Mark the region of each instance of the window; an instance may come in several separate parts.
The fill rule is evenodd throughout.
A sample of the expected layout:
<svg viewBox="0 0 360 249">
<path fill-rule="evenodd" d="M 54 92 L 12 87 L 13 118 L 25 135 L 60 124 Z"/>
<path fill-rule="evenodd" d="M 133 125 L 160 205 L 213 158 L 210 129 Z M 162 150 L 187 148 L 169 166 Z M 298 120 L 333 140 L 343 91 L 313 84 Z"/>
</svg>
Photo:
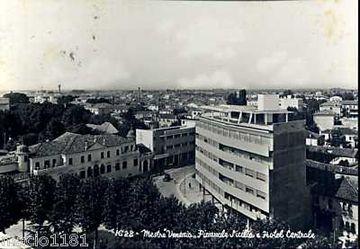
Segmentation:
<svg viewBox="0 0 360 249">
<path fill-rule="evenodd" d="M 39 170 L 40 168 L 40 164 L 41 163 L 37 162 L 35 164 L 35 170 Z"/>
<path fill-rule="evenodd" d="M 56 165 L 56 159 L 53 159 L 52 162 L 52 166 L 55 167 Z"/>
<path fill-rule="evenodd" d="M 247 176 L 254 177 L 255 175 L 255 171 L 249 169 L 245 169 L 245 173 Z"/>
<path fill-rule="evenodd" d="M 120 170 L 120 163 L 116 163 L 115 166 L 115 170 L 118 171 Z"/>
<path fill-rule="evenodd" d="M 104 157 L 104 152 L 101 152 L 101 159 L 105 158 Z"/>
<path fill-rule="evenodd" d="M 257 179 L 265 182 L 266 180 L 266 175 L 258 172 L 257 171 L 256 176 Z"/>
<path fill-rule="evenodd" d="M 91 161 L 92 159 L 92 158 L 91 154 L 88 154 L 88 161 Z"/>
<path fill-rule="evenodd" d="M 84 163 L 85 161 L 85 157 L 83 156 L 81 156 L 81 163 Z"/>
<path fill-rule="evenodd" d="M 127 161 L 123 161 L 122 166 L 123 169 L 126 169 L 127 167 Z"/>
<path fill-rule="evenodd" d="M 129 148 L 129 146 L 125 146 L 124 151 L 125 153 L 128 152 Z"/>
<path fill-rule="evenodd" d="M 45 169 L 50 167 L 50 160 L 46 160 L 44 163 L 44 167 Z"/>
<path fill-rule="evenodd" d="M 246 192 L 254 195 L 254 190 L 252 188 L 248 187 L 246 187 Z"/>
<path fill-rule="evenodd" d="M 69 165 L 73 165 L 73 159 L 71 158 L 69 158 Z"/>
<path fill-rule="evenodd" d="M 138 166 L 138 159 L 134 159 L 133 163 L 135 165 L 133 166 Z"/>
<path fill-rule="evenodd" d="M 355 234 L 356 230 L 355 228 L 355 224 L 353 223 L 351 223 L 351 225 L 350 232 L 354 234 Z"/>
<path fill-rule="evenodd" d="M 107 157 L 110 158 L 110 151 L 107 151 Z"/>
<path fill-rule="evenodd" d="M 111 165 L 107 165 L 107 173 L 110 173 L 111 171 Z"/>
<path fill-rule="evenodd" d="M 120 155 L 120 150 L 118 148 L 116 151 L 116 155 Z"/>
<path fill-rule="evenodd" d="M 235 183 L 235 187 L 239 189 L 244 190 L 245 189 L 245 185 L 242 183 L 236 181 Z"/>
<path fill-rule="evenodd" d="M 103 174 L 105 173 L 105 165 L 102 164 L 100 167 L 100 173 Z"/>
<path fill-rule="evenodd" d="M 266 193 L 265 193 L 261 191 L 257 190 L 257 197 L 261 198 L 265 200 L 266 198 Z"/>
<path fill-rule="evenodd" d="M 243 171 L 243 167 L 238 165 L 236 165 L 236 171 L 241 172 L 242 174 Z"/>
</svg>

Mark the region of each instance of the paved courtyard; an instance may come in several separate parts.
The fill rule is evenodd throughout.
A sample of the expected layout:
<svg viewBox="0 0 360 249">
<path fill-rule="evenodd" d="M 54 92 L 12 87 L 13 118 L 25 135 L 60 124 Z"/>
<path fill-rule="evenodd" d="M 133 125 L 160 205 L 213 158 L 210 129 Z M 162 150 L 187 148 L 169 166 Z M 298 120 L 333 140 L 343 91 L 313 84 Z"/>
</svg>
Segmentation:
<svg viewBox="0 0 360 249">
<path fill-rule="evenodd" d="M 185 205 L 188 206 L 193 203 L 201 202 L 203 200 L 203 196 L 202 191 L 199 190 L 199 186 L 194 176 L 195 172 L 195 168 L 192 164 L 192 166 L 188 166 L 174 169 L 165 170 L 165 173 L 168 173 L 172 179 L 171 181 L 167 182 L 163 181 L 165 175 L 158 176 L 153 178 L 154 183 L 157 187 L 162 195 L 169 198 L 172 194 L 175 197 Z"/>
</svg>

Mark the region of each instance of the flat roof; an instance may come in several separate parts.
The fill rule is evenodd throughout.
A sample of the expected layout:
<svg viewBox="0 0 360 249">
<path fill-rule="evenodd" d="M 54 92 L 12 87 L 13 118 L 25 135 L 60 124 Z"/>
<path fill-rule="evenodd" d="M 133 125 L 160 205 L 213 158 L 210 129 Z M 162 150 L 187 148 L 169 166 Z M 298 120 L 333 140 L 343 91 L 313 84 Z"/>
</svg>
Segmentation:
<svg viewBox="0 0 360 249">
<path fill-rule="evenodd" d="M 258 110 L 258 108 L 254 106 L 246 105 L 248 106 L 230 105 L 220 105 L 218 106 L 203 106 L 201 107 L 205 110 L 221 112 L 225 113 L 234 112 L 243 112 L 259 114 L 273 113 L 274 114 L 281 114 L 294 113 L 291 111 L 289 111 L 285 109 L 267 110 Z"/>
</svg>

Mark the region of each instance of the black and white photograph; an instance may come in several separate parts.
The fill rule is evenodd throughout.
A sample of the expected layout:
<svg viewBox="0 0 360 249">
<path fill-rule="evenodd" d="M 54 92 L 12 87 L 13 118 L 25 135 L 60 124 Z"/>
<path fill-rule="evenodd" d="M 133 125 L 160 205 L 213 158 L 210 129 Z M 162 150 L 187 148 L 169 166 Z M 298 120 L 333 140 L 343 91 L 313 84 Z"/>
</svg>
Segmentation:
<svg viewBox="0 0 360 249">
<path fill-rule="evenodd" d="M 358 1 L 354 0 L 0 0 L 0 249 L 48 249 L 55 248 L 76 249 L 301 249 L 327 249 L 358 248 L 358 28 Z"/>
</svg>

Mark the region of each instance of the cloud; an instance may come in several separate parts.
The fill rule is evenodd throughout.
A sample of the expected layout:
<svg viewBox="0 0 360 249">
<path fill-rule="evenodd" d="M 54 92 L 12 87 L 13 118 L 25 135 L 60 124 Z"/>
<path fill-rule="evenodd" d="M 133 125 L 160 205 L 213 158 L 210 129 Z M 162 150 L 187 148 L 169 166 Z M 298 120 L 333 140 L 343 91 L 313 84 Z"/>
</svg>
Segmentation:
<svg viewBox="0 0 360 249">
<path fill-rule="evenodd" d="M 196 20 L 190 25 L 181 28 L 175 36 L 177 42 L 179 47 L 179 51 L 178 53 L 179 57 L 190 58 L 200 56 L 211 56 L 216 59 L 230 59 L 236 56 L 237 52 L 237 48 L 244 39 L 244 34 L 238 24 L 229 20 L 208 18 L 203 18 Z"/>
<path fill-rule="evenodd" d="M 181 88 L 190 88 L 194 89 L 211 88 L 229 88 L 233 86 L 234 82 L 232 76 L 229 72 L 222 70 L 218 70 L 210 73 L 205 73 L 199 74 L 192 78 L 182 78 L 178 80 L 178 86 Z"/>
<path fill-rule="evenodd" d="M 276 84 L 282 87 L 290 87 L 289 83 L 290 84 L 301 84 L 307 82 L 311 79 L 310 74 L 311 69 L 305 59 L 298 57 L 290 58 L 285 51 L 278 51 L 273 53 L 268 57 L 264 57 L 258 60 L 256 67 L 259 73 L 268 76 L 267 82 L 270 84 Z"/>
<path fill-rule="evenodd" d="M 287 57 L 287 53 L 284 51 L 278 51 L 280 52 L 276 52 L 272 53 L 269 57 L 264 57 L 258 60 L 257 65 L 257 70 L 261 73 L 268 73 L 274 70 L 280 65 L 281 65 L 286 61 Z"/>
</svg>

